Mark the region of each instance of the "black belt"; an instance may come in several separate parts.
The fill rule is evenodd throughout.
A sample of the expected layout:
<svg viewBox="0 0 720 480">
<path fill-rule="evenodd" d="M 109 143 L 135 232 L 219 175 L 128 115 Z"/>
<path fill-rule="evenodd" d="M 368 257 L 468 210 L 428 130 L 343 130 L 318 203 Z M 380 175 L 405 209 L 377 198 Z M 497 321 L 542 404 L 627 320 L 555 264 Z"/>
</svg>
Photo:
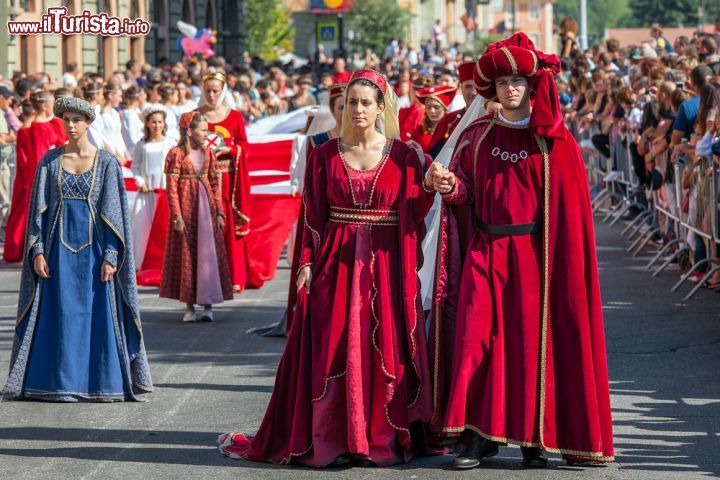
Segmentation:
<svg viewBox="0 0 720 480">
<path fill-rule="evenodd" d="M 493 235 L 504 236 L 513 236 L 540 233 L 542 230 L 542 224 L 539 222 L 534 222 L 526 224 L 488 224 L 476 219 L 474 224 L 477 228 Z"/>
</svg>

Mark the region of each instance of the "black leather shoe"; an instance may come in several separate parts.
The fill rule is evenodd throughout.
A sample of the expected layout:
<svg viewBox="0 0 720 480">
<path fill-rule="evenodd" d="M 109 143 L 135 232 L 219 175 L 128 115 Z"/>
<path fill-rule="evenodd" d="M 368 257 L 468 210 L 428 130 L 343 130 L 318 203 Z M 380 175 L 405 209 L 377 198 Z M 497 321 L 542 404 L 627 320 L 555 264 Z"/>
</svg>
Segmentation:
<svg viewBox="0 0 720 480">
<path fill-rule="evenodd" d="M 526 468 L 546 468 L 548 465 L 548 459 L 540 448 L 536 447 L 521 447 L 523 459 L 522 465 Z"/>
<path fill-rule="evenodd" d="M 338 456 L 335 460 L 331 462 L 327 465 L 326 466 L 331 468 L 344 466 L 350 463 L 351 461 L 351 457 L 349 453 L 345 453 L 345 454 Z"/>
<path fill-rule="evenodd" d="M 376 463 L 367 458 L 356 458 L 354 459 L 353 460 L 353 464 L 358 467 L 365 468 L 377 468 L 378 466 Z"/>
<path fill-rule="evenodd" d="M 497 455 L 498 451 L 498 447 L 497 443 L 488 440 L 473 432 L 472 437 L 470 441 L 456 458 L 452 466 L 457 469 L 470 469 L 478 466 L 483 459 Z"/>
</svg>

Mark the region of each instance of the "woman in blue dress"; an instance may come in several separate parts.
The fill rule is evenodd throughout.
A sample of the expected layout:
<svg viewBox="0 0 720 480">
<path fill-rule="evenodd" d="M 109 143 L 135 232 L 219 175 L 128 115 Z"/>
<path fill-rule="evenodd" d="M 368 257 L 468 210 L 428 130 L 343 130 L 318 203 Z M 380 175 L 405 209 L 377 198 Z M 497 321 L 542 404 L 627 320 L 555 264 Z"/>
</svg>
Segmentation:
<svg viewBox="0 0 720 480">
<path fill-rule="evenodd" d="M 54 401 L 111 401 L 138 400 L 153 389 L 144 346 L 138 306 L 128 207 L 121 169 L 116 156 L 95 147 L 88 140 L 87 131 L 96 114 L 89 102 L 66 96 L 55 102 L 55 115 L 63 120 L 69 140 L 66 146 L 50 150 L 41 160 L 34 177 L 16 324 L 9 378 L 3 392 L 4 399 L 30 398 Z"/>
</svg>

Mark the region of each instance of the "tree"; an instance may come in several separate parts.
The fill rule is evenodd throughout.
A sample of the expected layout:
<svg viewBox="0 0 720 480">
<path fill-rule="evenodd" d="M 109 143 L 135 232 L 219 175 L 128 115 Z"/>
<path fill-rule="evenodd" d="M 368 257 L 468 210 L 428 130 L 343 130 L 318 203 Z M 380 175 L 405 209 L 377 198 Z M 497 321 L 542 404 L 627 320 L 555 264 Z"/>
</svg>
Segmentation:
<svg viewBox="0 0 720 480">
<path fill-rule="evenodd" d="M 698 9 L 703 3 L 705 7 L 705 23 L 712 23 L 716 21 L 718 13 L 717 1 L 706 0 L 628 0 L 631 13 L 626 19 L 629 26 L 640 27 L 648 27 L 654 23 L 658 23 L 665 27 L 695 27 L 698 23 Z"/>
<path fill-rule="evenodd" d="M 352 49 L 361 52 L 368 48 L 381 55 L 389 43 L 394 38 L 400 39 L 406 36 L 413 15 L 408 11 L 398 6 L 396 0 L 362 0 L 357 3 L 347 16 L 347 28 L 353 31 L 355 36 L 352 45 Z"/>
<path fill-rule="evenodd" d="M 587 5 L 588 35 L 597 38 L 603 38 L 606 29 L 619 26 L 623 24 L 630 13 L 628 5 L 628 0 L 605 0 L 601 1 L 588 1 Z M 558 22 L 565 17 L 579 18 L 578 0 L 557 0 L 555 7 L 555 15 Z"/>
<path fill-rule="evenodd" d="M 294 36 L 294 27 L 292 21 L 291 14 L 279 0 L 245 0 L 245 22 L 247 38 L 246 42 L 247 50 L 251 55 L 260 57 L 264 60 L 274 60 L 283 53 L 293 50 Z"/>
</svg>

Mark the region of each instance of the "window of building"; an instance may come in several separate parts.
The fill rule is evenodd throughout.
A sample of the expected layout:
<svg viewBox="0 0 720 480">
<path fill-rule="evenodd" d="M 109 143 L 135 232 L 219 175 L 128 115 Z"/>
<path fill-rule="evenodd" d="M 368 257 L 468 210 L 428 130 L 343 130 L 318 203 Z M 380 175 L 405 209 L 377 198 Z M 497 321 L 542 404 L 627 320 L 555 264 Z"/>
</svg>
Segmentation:
<svg viewBox="0 0 720 480">
<path fill-rule="evenodd" d="M 537 22 L 540 21 L 540 7 L 538 3 L 532 2 L 529 5 L 528 16 L 529 20 L 533 22 Z"/>
</svg>

